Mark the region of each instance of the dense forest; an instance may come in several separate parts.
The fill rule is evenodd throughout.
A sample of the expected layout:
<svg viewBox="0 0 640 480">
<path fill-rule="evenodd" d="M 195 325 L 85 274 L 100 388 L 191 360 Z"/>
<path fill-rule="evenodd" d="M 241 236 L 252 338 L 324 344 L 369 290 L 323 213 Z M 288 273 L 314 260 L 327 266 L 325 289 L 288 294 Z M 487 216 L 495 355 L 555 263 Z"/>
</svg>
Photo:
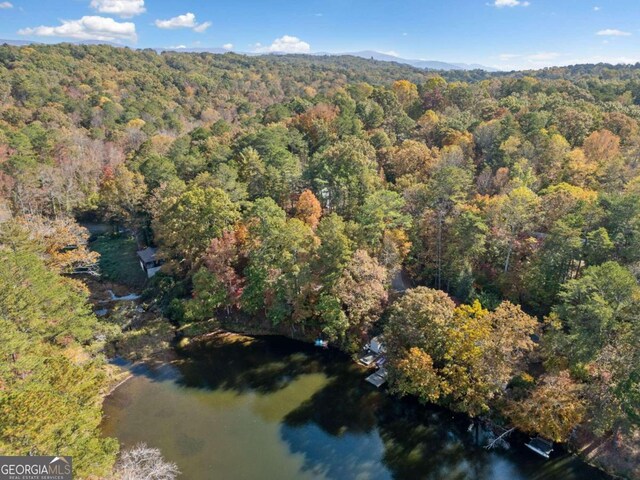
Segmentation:
<svg viewBox="0 0 640 480">
<path fill-rule="evenodd" d="M 77 459 L 79 476 L 108 474 L 118 446 L 99 436 L 100 400 L 108 382 L 103 350 L 115 327 L 92 316 L 83 283 L 66 275 L 79 265 L 96 262 L 86 247 L 68 250 L 67 245 L 85 245 L 74 219 L 95 218 L 126 229 L 143 245 L 157 246 L 165 264 L 146 289 L 176 326 L 208 321 L 259 322 L 275 332 L 310 340 L 320 337 L 348 353 L 357 353 L 373 334 L 385 333 L 391 390 L 477 417 L 482 416 L 562 443 L 580 438 L 618 438 L 621 452 L 637 450 L 640 402 L 640 67 L 593 65 L 510 73 L 428 72 L 403 65 L 345 57 L 220 55 L 172 53 L 65 44 L 54 46 L 0 47 L 0 277 L 4 286 L 0 295 L 0 450 L 14 454 L 67 448 Z M 401 295 L 390 287 L 402 271 L 415 286 Z"/>
</svg>

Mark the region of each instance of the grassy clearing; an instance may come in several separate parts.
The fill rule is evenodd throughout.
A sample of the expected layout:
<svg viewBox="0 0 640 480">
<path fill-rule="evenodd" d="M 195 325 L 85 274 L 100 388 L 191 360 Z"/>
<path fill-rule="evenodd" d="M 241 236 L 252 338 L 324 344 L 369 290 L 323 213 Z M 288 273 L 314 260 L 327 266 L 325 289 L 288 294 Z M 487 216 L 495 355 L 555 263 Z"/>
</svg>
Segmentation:
<svg viewBox="0 0 640 480">
<path fill-rule="evenodd" d="M 134 238 L 120 237 L 102 236 L 91 244 L 91 248 L 96 251 L 101 255 L 99 263 L 101 272 L 104 278 L 114 282 L 124 284 L 136 288 L 140 288 L 145 285 L 146 276 L 141 268 L 136 254 L 137 246 Z"/>
<path fill-rule="evenodd" d="M 170 345 L 174 337 L 174 330 L 170 323 L 162 317 L 158 317 L 146 322 L 140 327 L 123 332 L 119 337 L 108 346 L 106 352 L 109 357 L 113 357 L 117 356 L 132 362 L 149 360 L 171 355 Z"/>
</svg>

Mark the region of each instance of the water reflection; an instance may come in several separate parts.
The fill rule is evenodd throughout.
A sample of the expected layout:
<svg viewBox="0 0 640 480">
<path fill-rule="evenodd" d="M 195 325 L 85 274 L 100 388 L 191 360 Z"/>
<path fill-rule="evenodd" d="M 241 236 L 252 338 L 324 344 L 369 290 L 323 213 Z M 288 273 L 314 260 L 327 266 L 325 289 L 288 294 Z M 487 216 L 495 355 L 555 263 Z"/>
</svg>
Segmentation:
<svg viewBox="0 0 640 480">
<path fill-rule="evenodd" d="M 179 354 L 176 363 L 155 368 L 135 367 L 136 375 L 105 401 L 105 434 L 116 435 L 126 446 L 141 441 L 161 448 L 166 457 L 178 464 L 187 479 L 271 479 L 302 478 L 371 479 L 550 479 L 607 478 L 569 455 L 549 461 L 539 459 L 519 445 L 508 452 L 487 452 L 467 430 L 469 420 L 446 411 L 391 397 L 364 382 L 364 373 L 340 353 L 317 349 L 281 338 L 263 338 L 252 341 L 202 343 Z"/>
</svg>

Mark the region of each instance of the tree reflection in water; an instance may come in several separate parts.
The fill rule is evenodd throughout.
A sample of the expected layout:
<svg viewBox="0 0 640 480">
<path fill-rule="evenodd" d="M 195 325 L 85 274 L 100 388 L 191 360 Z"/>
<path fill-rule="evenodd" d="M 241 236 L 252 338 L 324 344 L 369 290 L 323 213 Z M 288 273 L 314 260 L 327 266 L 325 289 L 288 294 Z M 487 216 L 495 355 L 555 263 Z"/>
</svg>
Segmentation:
<svg viewBox="0 0 640 480">
<path fill-rule="evenodd" d="M 272 472 L 285 465 L 292 467 L 291 459 L 266 457 L 267 446 L 260 442 L 281 442 L 281 450 L 299 459 L 296 476 L 343 479 L 501 479 L 605 479 L 604 475 L 569 456 L 547 461 L 538 458 L 515 441 L 511 452 L 486 451 L 468 430 L 469 418 L 430 406 L 424 406 L 411 399 L 398 399 L 363 382 L 366 374 L 347 357 L 338 352 L 316 349 L 311 346 L 279 337 L 232 341 L 219 339 L 194 344 L 186 350 L 178 351 L 176 362 L 157 368 L 136 367 L 135 374 L 147 376 L 158 387 L 174 389 L 164 402 L 162 391 L 154 390 L 153 400 L 138 391 L 134 394 L 147 400 L 143 406 L 134 398 L 117 405 L 119 395 L 113 395 L 112 410 L 135 412 L 137 425 L 128 425 L 128 440 L 147 441 L 150 429 L 165 434 L 163 424 L 182 416 L 184 421 L 171 424 L 171 440 L 167 439 L 165 449 L 180 466 L 185 465 L 196 478 L 209 478 L 210 459 L 223 447 L 246 462 L 252 462 L 252 473 L 268 463 Z M 233 476 L 238 468 L 236 463 L 224 462 L 225 476 Z M 221 422 L 225 422 L 233 429 L 231 437 Z M 255 436 L 259 425 L 262 436 Z"/>
</svg>

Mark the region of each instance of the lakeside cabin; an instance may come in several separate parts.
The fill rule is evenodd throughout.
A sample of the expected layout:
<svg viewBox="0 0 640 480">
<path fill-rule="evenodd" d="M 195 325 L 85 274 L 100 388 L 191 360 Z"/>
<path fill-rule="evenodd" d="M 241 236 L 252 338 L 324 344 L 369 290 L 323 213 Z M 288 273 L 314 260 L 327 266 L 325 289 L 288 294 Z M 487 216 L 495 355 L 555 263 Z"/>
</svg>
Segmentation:
<svg viewBox="0 0 640 480">
<path fill-rule="evenodd" d="M 386 350 L 383 343 L 383 339 L 380 335 L 372 338 L 370 342 L 364 347 L 364 355 L 359 359 L 359 363 L 364 366 L 369 368 L 374 367 L 378 369 L 364 380 L 378 388 L 387 382 L 387 372 L 384 366 L 386 360 L 385 356 Z"/>
<path fill-rule="evenodd" d="M 375 365 L 380 366 L 379 362 L 384 360 L 384 356 L 385 350 L 381 336 L 378 336 L 371 339 L 369 343 L 365 345 L 364 350 L 364 355 L 357 361 L 362 365 L 366 367 L 371 367 Z"/>
<path fill-rule="evenodd" d="M 368 346 L 368 349 L 375 354 L 380 355 L 384 354 L 386 351 L 382 341 L 382 337 L 381 336 L 377 336 L 372 338 Z"/>
<path fill-rule="evenodd" d="M 137 255 L 139 259 L 141 267 L 146 274 L 148 278 L 153 277 L 160 269 L 162 264 L 161 260 L 157 258 L 157 248 L 148 247 L 148 248 L 141 250 L 137 251 Z"/>
</svg>

